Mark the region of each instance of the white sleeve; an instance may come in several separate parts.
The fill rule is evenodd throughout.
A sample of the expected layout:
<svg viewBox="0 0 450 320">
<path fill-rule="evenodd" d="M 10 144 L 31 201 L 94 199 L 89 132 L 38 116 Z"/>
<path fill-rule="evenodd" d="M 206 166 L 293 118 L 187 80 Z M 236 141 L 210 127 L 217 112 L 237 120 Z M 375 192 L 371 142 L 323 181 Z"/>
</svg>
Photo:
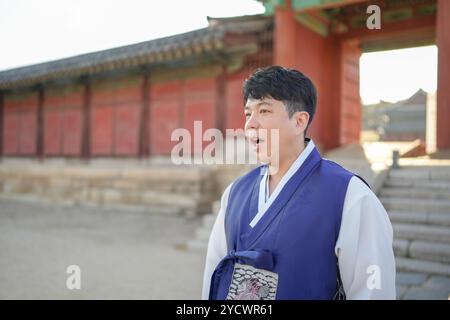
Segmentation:
<svg viewBox="0 0 450 320">
<path fill-rule="evenodd" d="M 212 275 L 216 267 L 219 263 L 227 254 L 227 245 L 224 224 L 226 208 L 228 203 L 228 199 L 232 183 L 225 190 L 221 198 L 221 202 L 220 209 L 215 222 L 212 229 L 208 243 L 205 267 L 204 271 L 202 295 L 202 300 L 207 300 L 209 297 L 210 284 Z"/>
<path fill-rule="evenodd" d="M 393 239 L 393 230 L 387 213 L 377 196 L 357 177 L 352 177 L 347 190 L 343 211 L 340 231 L 335 250 L 338 260 L 342 282 L 347 299 L 396 299 L 395 274 L 395 261 L 392 243 Z"/>
</svg>

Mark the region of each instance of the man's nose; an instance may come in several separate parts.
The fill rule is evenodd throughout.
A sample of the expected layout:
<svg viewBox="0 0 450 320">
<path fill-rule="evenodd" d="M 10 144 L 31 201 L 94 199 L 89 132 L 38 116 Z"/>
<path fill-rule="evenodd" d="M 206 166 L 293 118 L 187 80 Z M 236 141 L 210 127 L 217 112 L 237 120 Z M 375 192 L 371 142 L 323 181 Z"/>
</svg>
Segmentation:
<svg viewBox="0 0 450 320">
<path fill-rule="evenodd" d="M 247 120 L 245 124 L 245 129 L 255 129 L 259 128 L 259 123 L 255 114 L 251 114 Z"/>
</svg>

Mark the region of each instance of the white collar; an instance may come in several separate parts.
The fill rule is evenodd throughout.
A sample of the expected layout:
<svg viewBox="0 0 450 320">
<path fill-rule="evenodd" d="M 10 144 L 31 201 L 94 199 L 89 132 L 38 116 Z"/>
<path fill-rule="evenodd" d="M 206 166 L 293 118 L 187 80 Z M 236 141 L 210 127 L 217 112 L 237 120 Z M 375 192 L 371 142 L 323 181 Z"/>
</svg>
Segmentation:
<svg viewBox="0 0 450 320">
<path fill-rule="evenodd" d="M 279 183 L 276 187 L 273 193 L 268 197 L 266 202 L 266 192 L 268 192 L 268 169 L 265 169 L 264 176 L 261 180 L 259 189 L 258 206 L 258 212 L 250 223 L 250 226 L 253 228 L 259 221 L 270 206 L 275 200 L 279 194 L 282 190 L 284 186 L 290 179 L 299 169 L 315 147 L 313 140 L 309 140 L 306 147 L 299 155 L 289 168 L 287 172 L 283 176 Z"/>
</svg>

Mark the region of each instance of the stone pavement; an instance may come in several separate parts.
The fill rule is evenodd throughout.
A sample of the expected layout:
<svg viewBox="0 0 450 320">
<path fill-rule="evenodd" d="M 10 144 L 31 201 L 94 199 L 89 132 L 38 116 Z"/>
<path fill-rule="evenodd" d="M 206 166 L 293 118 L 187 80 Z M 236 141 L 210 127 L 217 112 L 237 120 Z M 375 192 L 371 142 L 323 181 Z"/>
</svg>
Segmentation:
<svg viewBox="0 0 450 320">
<path fill-rule="evenodd" d="M 187 252 L 182 244 L 192 235 L 199 221 L 136 210 L 110 209 L 82 206 L 70 207 L 59 205 L 0 199 L 0 299 L 200 299 L 204 258 L 201 253 Z M 81 290 L 67 290 L 66 285 L 66 267 L 75 264 L 81 267 Z"/>
<path fill-rule="evenodd" d="M 409 300 L 445 300 L 449 299 L 450 291 L 450 277 L 429 275 L 420 273 L 398 272 L 396 276 L 397 290 L 397 295 L 398 299 Z"/>
</svg>

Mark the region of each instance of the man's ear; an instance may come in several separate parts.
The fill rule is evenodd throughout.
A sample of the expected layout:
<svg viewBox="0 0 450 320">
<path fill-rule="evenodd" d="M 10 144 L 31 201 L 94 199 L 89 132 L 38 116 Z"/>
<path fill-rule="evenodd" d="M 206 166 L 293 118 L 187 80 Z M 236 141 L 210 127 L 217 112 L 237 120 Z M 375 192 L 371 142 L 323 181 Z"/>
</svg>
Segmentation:
<svg viewBox="0 0 450 320">
<path fill-rule="evenodd" d="M 309 113 L 305 111 L 301 111 L 294 113 L 293 117 L 295 121 L 295 127 L 298 135 L 299 134 L 304 133 L 307 127 L 309 120 Z"/>
</svg>

